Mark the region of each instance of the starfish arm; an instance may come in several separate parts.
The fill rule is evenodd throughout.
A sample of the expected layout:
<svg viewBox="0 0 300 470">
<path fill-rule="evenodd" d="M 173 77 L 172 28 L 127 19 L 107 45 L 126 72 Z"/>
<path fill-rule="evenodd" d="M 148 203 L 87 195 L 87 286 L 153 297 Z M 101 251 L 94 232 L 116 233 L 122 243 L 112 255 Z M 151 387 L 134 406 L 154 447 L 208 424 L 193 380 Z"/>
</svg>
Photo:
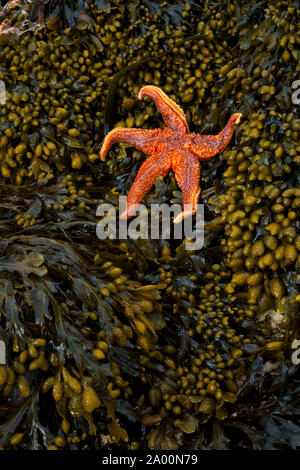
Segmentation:
<svg viewBox="0 0 300 470">
<path fill-rule="evenodd" d="M 162 131 L 161 129 L 146 130 L 142 129 L 128 128 L 115 128 L 107 134 L 104 140 L 100 153 L 100 157 L 102 161 L 106 160 L 107 153 L 112 145 L 119 142 L 126 143 L 132 145 L 139 150 L 143 151 L 145 153 L 151 153 L 155 148 L 157 140 Z"/>
<path fill-rule="evenodd" d="M 196 212 L 196 210 L 200 192 L 200 187 L 199 183 L 200 175 L 200 164 L 198 158 L 191 153 L 187 153 L 184 158 L 179 154 L 173 157 L 173 168 L 175 173 L 175 177 L 182 191 L 182 199 L 183 211 L 174 219 L 174 223 L 178 223 L 182 221 L 183 218 Z"/>
<path fill-rule="evenodd" d="M 228 122 L 224 128 L 219 134 L 215 135 L 209 135 L 191 134 L 194 144 L 190 143 L 189 148 L 193 153 L 197 155 L 200 160 L 205 160 L 210 158 L 221 152 L 225 149 L 229 142 L 233 133 L 236 124 L 238 124 L 242 115 L 243 114 L 237 113 L 232 115 Z"/>
<path fill-rule="evenodd" d="M 184 134 L 188 134 L 189 130 L 185 115 L 182 109 L 172 100 L 159 88 L 155 86 L 150 85 L 148 86 L 144 86 L 140 91 L 138 96 L 140 100 L 147 94 L 154 102 L 158 110 L 161 114 L 166 125 L 168 127 L 175 132 L 179 132 Z"/>
<path fill-rule="evenodd" d="M 141 200 L 146 193 L 150 191 L 154 184 L 157 177 L 160 176 L 165 177 L 171 168 L 171 158 L 166 154 L 162 152 L 159 156 L 151 154 L 141 166 L 135 179 L 129 191 L 127 198 L 127 210 L 121 214 L 120 219 L 127 219 L 135 215 L 136 211 Z"/>
</svg>

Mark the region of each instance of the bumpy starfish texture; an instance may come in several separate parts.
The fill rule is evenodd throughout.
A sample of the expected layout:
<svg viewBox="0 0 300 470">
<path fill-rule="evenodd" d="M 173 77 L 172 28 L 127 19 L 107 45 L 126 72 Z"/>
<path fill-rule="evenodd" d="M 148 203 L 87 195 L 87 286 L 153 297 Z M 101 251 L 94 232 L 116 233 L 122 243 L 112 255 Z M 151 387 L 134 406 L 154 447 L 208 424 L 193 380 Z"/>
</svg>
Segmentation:
<svg viewBox="0 0 300 470">
<path fill-rule="evenodd" d="M 111 146 L 116 143 L 121 142 L 129 144 L 149 155 L 147 159 L 141 166 L 128 194 L 127 201 L 127 207 L 120 217 L 126 219 L 134 216 L 141 200 L 145 194 L 151 190 L 158 176 L 165 177 L 172 168 L 177 181 L 182 191 L 182 197 L 183 211 L 174 219 L 174 223 L 178 223 L 185 217 L 195 212 L 200 192 L 200 165 L 199 160 L 206 160 L 223 151 L 229 142 L 233 133 L 235 125 L 239 123 L 242 114 L 238 113 L 232 115 L 223 130 L 218 135 L 202 135 L 195 133 L 190 133 L 183 110 L 159 88 L 155 86 L 144 86 L 140 91 L 138 96 L 141 100 L 146 94 L 151 98 L 162 115 L 166 128 L 149 130 L 129 128 L 116 128 L 106 135 L 100 153 L 100 158 L 104 162 Z"/>
</svg>

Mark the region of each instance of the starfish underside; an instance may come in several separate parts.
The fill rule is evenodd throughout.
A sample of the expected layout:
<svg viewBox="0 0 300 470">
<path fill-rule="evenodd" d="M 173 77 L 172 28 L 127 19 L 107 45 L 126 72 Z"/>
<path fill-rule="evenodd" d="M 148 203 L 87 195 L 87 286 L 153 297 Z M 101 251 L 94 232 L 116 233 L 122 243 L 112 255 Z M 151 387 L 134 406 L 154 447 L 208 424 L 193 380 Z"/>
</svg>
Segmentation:
<svg viewBox="0 0 300 470">
<path fill-rule="evenodd" d="M 194 133 L 190 133 L 183 110 L 160 89 L 154 86 L 145 86 L 140 91 L 138 96 L 141 100 L 145 95 L 151 97 L 162 116 L 166 127 L 162 129 L 155 129 L 149 130 L 129 128 L 114 128 L 105 138 L 100 153 L 101 160 L 105 161 L 107 153 L 112 145 L 119 142 L 127 143 L 149 155 L 149 156 L 141 166 L 128 194 L 126 211 L 121 214 L 121 218 L 126 219 L 134 216 L 141 200 L 146 193 L 150 191 L 159 176 L 165 177 L 172 168 L 174 172 L 176 180 L 182 191 L 182 197 L 183 211 L 175 218 L 174 222 L 178 223 L 186 216 L 195 212 L 200 192 L 200 160 L 206 160 L 223 151 L 229 142 L 234 130 L 235 124 L 239 123 L 241 114 L 237 113 L 232 115 L 223 130 L 218 135 L 202 135 Z"/>
</svg>

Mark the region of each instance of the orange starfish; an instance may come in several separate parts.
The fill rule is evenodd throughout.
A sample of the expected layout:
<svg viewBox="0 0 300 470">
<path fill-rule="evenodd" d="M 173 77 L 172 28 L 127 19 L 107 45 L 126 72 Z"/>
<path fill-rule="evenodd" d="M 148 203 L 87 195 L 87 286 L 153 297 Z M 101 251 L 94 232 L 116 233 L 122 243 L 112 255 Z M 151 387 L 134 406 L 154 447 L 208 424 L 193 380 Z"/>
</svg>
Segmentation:
<svg viewBox="0 0 300 470">
<path fill-rule="evenodd" d="M 200 165 L 199 160 L 206 160 L 223 151 L 229 142 L 234 130 L 235 124 L 239 123 L 242 113 L 233 114 L 222 131 L 216 135 L 202 135 L 194 133 L 190 133 L 183 110 L 159 88 L 155 86 L 144 86 L 140 91 L 138 96 L 140 100 L 146 95 L 151 97 L 162 116 L 166 126 L 164 129 L 157 129 L 149 130 L 129 128 L 114 128 L 105 138 L 100 153 L 101 160 L 105 161 L 107 153 L 112 145 L 118 142 L 130 144 L 145 153 L 150 155 L 142 165 L 129 191 L 127 199 L 127 207 L 120 217 L 124 219 L 130 218 L 135 214 L 139 204 L 144 195 L 151 190 L 158 176 L 165 177 L 172 168 L 182 192 L 183 211 L 175 218 L 174 223 L 178 223 L 186 216 L 195 213 L 200 191 Z"/>
</svg>

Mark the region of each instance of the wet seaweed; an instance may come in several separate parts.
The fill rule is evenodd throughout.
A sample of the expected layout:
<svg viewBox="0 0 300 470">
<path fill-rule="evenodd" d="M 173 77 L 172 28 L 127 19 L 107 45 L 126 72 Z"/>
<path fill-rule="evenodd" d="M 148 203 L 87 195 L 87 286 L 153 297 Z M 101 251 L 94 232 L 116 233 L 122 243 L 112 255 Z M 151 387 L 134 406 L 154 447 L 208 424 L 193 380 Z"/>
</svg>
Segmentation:
<svg viewBox="0 0 300 470">
<path fill-rule="evenodd" d="M 204 2 L 200 8 L 195 2 L 77 2 L 17 2 L 1 14 L 0 79 L 6 82 L 7 102 L 1 105 L 0 126 L 1 183 L 0 188 L 0 334 L 7 346 L 7 365 L 0 365 L 0 446 L 5 449 L 95 449 L 117 445 L 132 449 L 299 449 L 299 372 L 292 360 L 293 340 L 299 336 L 299 123 L 296 106 L 291 104 L 292 83 L 299 72 L 299 34 L 295 25 L 300 13 L 296 2 L 233 2 Z M 99 240 L 96 236 L 96 207 L 106 201 L 118 208 L 118 194 L 126 194 L 144 156 L 121 144 L 110 155 L 107 164 L 100 162 L 98 152 L 105 130 L 114 126 L 149 128 L 163 125 L 151 102 L 137 100 L 138 89 L 147 82 L 161 87 L 183 107 L 193 130 L 202 133 L 217 133 L 232 112 L 241 111 L 245 116 L 234 139 L 218 160 L 203 164 L 201 201 L 205 207 L 205 245 L 201 251 L 186 251 L 186 240 Z M 173 174 L 159 180 L 143 201 L 149 209 L 153 202 L 182 202 Z"/>
</svg>

